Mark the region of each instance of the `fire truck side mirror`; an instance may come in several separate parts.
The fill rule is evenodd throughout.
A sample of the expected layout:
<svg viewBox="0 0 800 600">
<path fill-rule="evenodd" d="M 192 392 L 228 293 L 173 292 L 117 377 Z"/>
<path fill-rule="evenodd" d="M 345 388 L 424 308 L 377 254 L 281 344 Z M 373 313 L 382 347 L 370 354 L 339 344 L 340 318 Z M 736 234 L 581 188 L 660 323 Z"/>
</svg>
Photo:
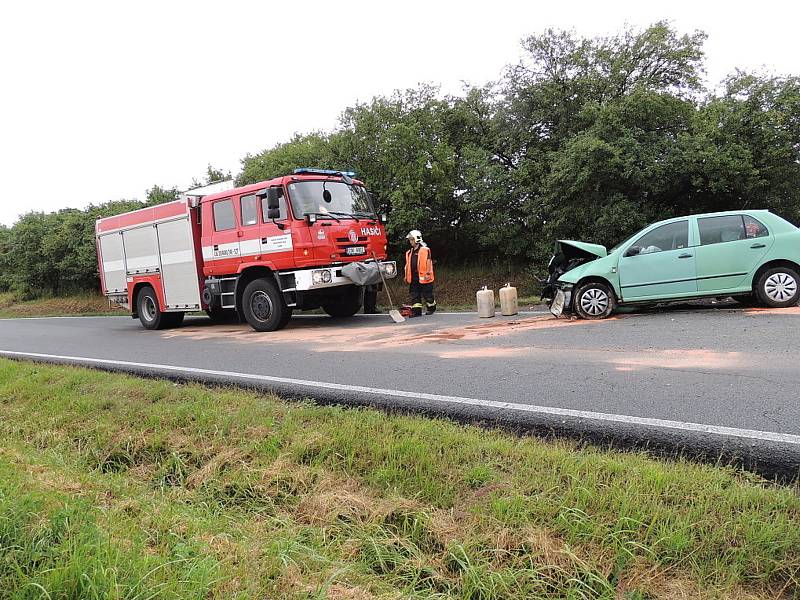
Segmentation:
<svg viewBox="0 0 800 600">
<path fill-rule="evenodd" d="M 266 190 L 267 207 L 270 213 L 274 210 L 279 211 L 279 188 L 273 187 Z M 269 218 L 273 218 L 269 212 L 268 214 Z"/>
<path fill-rule="evenodd" d="M 280 209 L 278 208 L 268 208 L 267 214 L 267 218 L 271 220 L 272 220 L 280 218 Z"/>
<path fill-rule="evenodd" d="M 384 224 L 386 224 L 388 221 L 388 216 L 385 214 L 381 214 L 380 217 L 380 222 Z"/>
</svg>

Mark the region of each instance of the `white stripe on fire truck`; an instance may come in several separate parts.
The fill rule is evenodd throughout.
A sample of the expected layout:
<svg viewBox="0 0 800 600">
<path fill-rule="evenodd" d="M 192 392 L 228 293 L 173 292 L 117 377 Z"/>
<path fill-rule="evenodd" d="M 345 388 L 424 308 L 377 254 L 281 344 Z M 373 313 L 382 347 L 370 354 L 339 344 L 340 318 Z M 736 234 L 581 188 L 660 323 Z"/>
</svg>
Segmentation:
<svg viewBox="0 0 800 600">
<path fill-rule="evenodd" d="M 242 257 L 290 251 L 293 246 L 274 248 L 269 248 L 266 244 L 262 244 L 260 240 L 244 240 L 241 242 L 221 244 L 216 245 L 216 251 L 213 246 L 203 246 L 202 251 L 204 261 L 224 259 L 240 256 Z M 232 250 L 238 250 L 238 252 L 228 253 Z"/>
<path fill-rule="evenodd" d="M 192 250 L 183 250 L 181 251 L 175 251 L 161 254 L 161 259 L 162 265 L 168 265 L 185 263 L 194 261 Z"/>
<path fill-rule="evenodd" d="M 108 273 L 118 271 L 122 271 L 125 265 L 123 260 L 112 260 L 110 261 L 103 261 L 103 268 L 104 272 Z"/>
<path fill-rule="evenodd" d="M 158 266 L 158 256 L 154 254 L 135 257 L 127 257 L 127 266 L 128 270 L 132 270 L 150 268 Z"/>
</svg>

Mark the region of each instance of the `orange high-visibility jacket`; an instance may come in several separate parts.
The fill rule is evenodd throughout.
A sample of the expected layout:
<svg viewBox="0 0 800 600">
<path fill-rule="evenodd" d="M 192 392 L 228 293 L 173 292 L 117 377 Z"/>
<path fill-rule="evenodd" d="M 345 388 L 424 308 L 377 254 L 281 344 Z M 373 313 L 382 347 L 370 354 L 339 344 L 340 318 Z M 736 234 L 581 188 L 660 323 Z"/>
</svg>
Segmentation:
<svg viewBox="0 0 800 600">
<path fill-rule="evenodd" d="M 431 255 L 430 248 L 426 246 L 420 246 L 418 253 L 418 267 L 419 281 L 421 284 L 434 283 L 434 273 Z M 412 265 L 412 249 L 409 249 L 406 253 L 405 276 L 405 281 L 410 284 L 412 280 L 412 275 L 411 271 Z"/>
</svg>

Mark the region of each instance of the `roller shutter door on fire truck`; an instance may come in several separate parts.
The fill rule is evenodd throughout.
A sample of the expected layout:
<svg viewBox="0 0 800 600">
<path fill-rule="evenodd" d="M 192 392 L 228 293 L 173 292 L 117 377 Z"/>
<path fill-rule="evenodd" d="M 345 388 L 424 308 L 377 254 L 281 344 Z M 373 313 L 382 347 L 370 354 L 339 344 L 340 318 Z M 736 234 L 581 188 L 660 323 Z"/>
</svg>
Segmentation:
<svg viewBox="0 0 800 600">
<path fill-rule="evenodd" d="M 126 292 L 127 288 L 125 262 L 122 235 L 118 232 L 99 236 L 99 241 L 102 260 L 103 275 L 103 279 L 105 286 L 105 293 L 115 293 Z"/>
<path fill-rule="evenodd" d="M 200 308 L 200 290 L 191 227 L 188 216 L 180 219 L 157 224 L 157 231 L 165 298 L 165 302 L 168 308 Z"/>
</svg>

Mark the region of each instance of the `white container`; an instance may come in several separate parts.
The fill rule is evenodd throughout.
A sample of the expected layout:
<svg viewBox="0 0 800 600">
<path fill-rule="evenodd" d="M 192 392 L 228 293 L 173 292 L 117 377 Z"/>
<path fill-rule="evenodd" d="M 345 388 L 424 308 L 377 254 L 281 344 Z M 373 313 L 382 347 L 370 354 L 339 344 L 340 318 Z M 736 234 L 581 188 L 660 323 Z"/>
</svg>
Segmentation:
<svg viewBox="0 0 800 600">
<path fill-rule="evenodd" d="M 518 302 L 517 289 L 508 283 L 499 290 L 501 313 L 504 316 L 510 316 L 518 314 Z"/>
<path fill-rule="evenodd" d="M 485 285 L 482 290 L 478 291 L 476 295 L 477 299 L 478 315 L 482 318 L 495 317 L 495 303 L 493 290 L 488 289 Z"/>
</svg>

